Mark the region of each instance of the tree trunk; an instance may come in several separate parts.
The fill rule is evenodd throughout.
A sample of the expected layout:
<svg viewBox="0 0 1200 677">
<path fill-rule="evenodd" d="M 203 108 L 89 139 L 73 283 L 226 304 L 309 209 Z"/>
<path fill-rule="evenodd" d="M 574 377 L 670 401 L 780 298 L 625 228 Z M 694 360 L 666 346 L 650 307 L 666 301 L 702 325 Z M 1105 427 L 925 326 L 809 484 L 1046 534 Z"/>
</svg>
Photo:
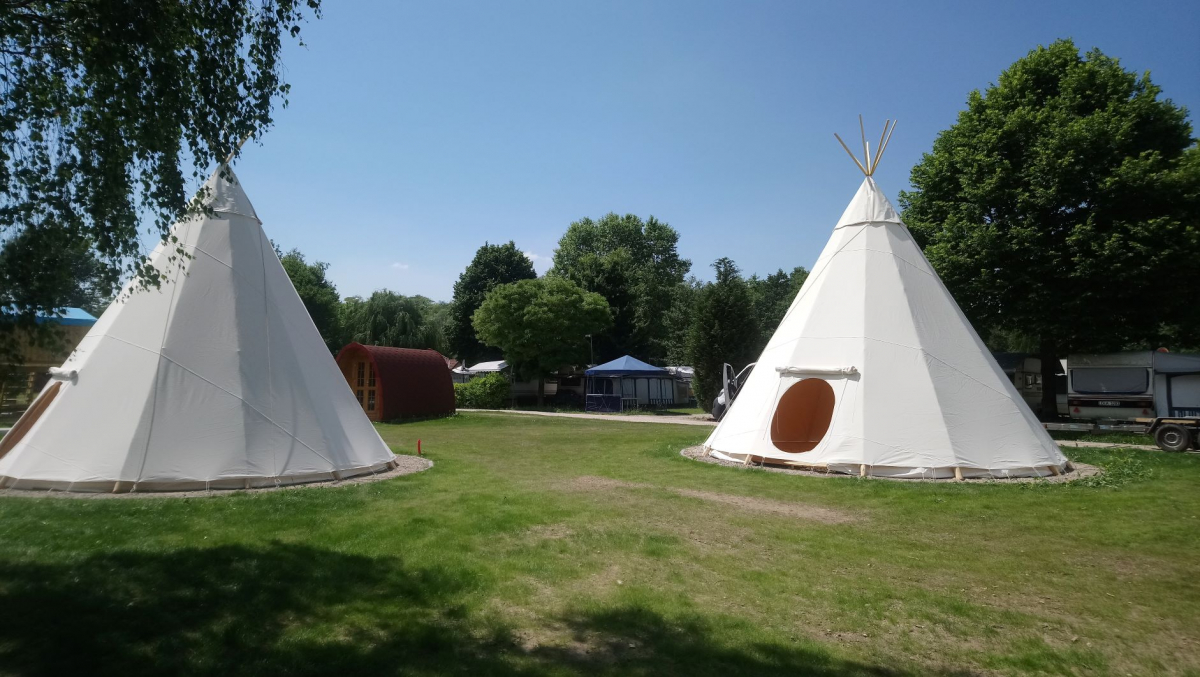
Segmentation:
<svg viewBox="0 0 1200 677">
<path fill-rule="evenodd" d="M 537 403 L 539 408 L 544 406 L 545 378 L 543 377 L 539 377 L 538 386 L 538 398 Z"/>
<path fill-rule="evenodd" d="M 1041 366 L 1042 390 L 1042 398 L 1040 418 L 1045 421 L 1053 420 L 1058 417 L 1057 400 L 1057 383 L 1056 374 L 1060 367 L 1058 355 L 1058 347 L 1056 342 L 1052 339 L 1044 337 L 1040 340 L 1039 347 Z"/>
</svg>

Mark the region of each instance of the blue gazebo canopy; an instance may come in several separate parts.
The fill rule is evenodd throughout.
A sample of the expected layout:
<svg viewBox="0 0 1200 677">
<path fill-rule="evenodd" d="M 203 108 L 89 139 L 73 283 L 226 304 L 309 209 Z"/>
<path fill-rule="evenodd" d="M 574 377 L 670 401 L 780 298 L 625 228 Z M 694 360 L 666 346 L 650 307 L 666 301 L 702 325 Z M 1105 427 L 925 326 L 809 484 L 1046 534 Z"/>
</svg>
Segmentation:
<svg viewBox="0 0 1200 677">
<path fill-rule="evenodd" d="M 666 370 L 646 363 L 627 355 L 622 357 L 594 367 L 585 371 L 585 375 L 590 376 L 612 377 L 627 376 L 657 377 L 672 378 L 671 374 Z"/>
</svg>

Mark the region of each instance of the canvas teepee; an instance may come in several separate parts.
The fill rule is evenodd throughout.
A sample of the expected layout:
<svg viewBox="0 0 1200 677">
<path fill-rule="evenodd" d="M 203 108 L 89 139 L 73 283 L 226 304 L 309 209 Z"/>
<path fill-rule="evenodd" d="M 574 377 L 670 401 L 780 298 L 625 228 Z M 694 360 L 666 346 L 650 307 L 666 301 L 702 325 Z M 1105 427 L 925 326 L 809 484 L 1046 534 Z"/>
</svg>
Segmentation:
<svg viewBox="0 0 1200 677">
<path fill-rule="evenodd" d="M 855 474 L 915 478 L 1044 476 L 1064 472 L 1069 464 L 992 357 L 872 177 L 885 143 L 881 143 L 873 161 L 868 150 L 859 166 L 867 176 L 834 229 L 831 238 L 725 417 L 704 444 L 709 452 L 725 459 L 809 466 Z"/>
<path fill-rule="evenodd" d="M 247 196 L 227 168 L 210 177 L 204 193 L 212 214 L 184 219 L 171 232 L 191 257 L 183 266 L 169 262 L 176 245 L 159 245 L 150 260 L 168 276 L 158 290 L 125 291 L 106 311 L 6 438 L 0 441 L 0 487 L 114 492 L 257 487 L 337 479 L 393 468 L 396 460 L 361 410 L 280 263 Z"/>
</svg>

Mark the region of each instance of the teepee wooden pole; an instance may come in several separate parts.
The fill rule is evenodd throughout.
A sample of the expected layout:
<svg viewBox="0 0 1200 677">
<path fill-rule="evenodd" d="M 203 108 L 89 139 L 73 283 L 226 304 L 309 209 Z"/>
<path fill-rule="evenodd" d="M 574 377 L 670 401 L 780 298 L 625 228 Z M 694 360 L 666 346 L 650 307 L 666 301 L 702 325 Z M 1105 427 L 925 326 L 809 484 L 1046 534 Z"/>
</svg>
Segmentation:
<svg viewBox="0 0 1200 677">
<path fill-rule="evenodd" d="M 887 146 L 890 142 L 891 137 L 896 125 L 896 121 L 893 121 L 890 130 L 888 130 L 887 136 L 878 152 L 879 159 L 881 159 L 885 151 Z M 878 163 L 878 158 L 875 162 Z"/>
<path fill-rule="evenodd" d="M 844 142 L 836 132 L 834 135 L 841 145 L 854 162 L 865 175 L 869 175 L 866 170 L 853 153 L 852 153 Z"/>
<path fill-rule="evenodd" d="M 239 151 L 246 141 L 248 141 L 251 136 L 252 135 L 248 133 L 242 138 L 236 146 L 234 150 L 232 150 L 222 163 L 223 165 L 227 165 L 233 158 L 235 154 Z"/>
<path fill-rule="evenodd" d="M 863 123 L 862 114 L 859 115 L 860 129 L 860 134 L 864 151 L 864 161 L 866 164 L 865 172 L 867 176 L 871 175 L 873 171 L 871 164 L 871 159 L 865 135 L 865 129 Z"/>
<path fill-rule="evenodd" d="M 873 174 L 881 157 L 883 145 L 891 120 L 886 120 L 877 148 L 875 156 L 873 160 L 871 169 Z"/>
</svg>

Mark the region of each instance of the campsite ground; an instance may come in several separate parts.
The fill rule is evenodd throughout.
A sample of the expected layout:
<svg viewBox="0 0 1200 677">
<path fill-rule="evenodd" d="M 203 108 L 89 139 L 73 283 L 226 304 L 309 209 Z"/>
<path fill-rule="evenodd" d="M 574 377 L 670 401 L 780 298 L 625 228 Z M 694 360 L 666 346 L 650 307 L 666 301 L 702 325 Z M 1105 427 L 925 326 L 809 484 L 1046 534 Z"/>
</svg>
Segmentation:
<svg viewBox="0 0 1200 677">
<path fill-rule="evenodd" d="M 412 453 L 418 437 L 435 465 L 430 471 L 373 484 L 187 499 L 87 500 L 0 497 L 0 674 L 321 674 L 743 674 L 764 675 L 1045 673 L 1196 674 L 1200 669 L 1200 455 L 1072 449 L 1073 458 L 1111 468 L 1101 479 L 1086 485 L 964 485 L 789 476 L 696 463 L 678 455 L 707 434 L 705 428 L 493 414 L 379 427 L 399 453 Z"/>
</svg>

